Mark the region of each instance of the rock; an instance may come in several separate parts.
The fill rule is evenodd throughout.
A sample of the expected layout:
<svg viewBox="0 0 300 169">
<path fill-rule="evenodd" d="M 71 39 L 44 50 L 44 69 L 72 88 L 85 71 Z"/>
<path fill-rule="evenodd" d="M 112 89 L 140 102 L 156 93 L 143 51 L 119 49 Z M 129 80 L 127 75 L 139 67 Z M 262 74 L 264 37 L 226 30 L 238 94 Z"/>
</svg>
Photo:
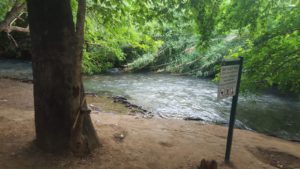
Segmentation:
<svg viewBox="0 0 300 169">
<path fill-rule="evenodd" d="M 185 117 L 184 120 L 189 121 L 203 121 L 205 120 L 199 117 Z"/>
<path fill-rule="evenodd" d="M 114 97 L 110 97 L 112 98 L 114 103 L 120 103 L 122 104 L 129 109 L 130 109 L 130 113 L 131 115 L 134 114 L 139 113 L 144 115 L 141 117 L 148 118 L 152 118 L 153 116 L 152 112 L 147 111 L 149 110 L 144 109 L 140 106 L 130 103 L 127 99 L 128 98 L 126 98 L 122 96 L 112 96 Z"/>
<path fill-rule="evenodd" d="M 114 96 L 111 98 L 115 101 L 113 102 L 127 103 L 128 103 L 127 98 L 126 98 L 122 96 Z"/>
<path fill-rule="evenodd" d="M 107 69 L 106 72 L 112 74 L 116 74 L 121 73 L 121 70 L 118 68 L 110 68 L 112 69 Z"/>
<path fill-rule="evenodd" d="M 125 131 L 121 132 L 123 133 L 118 133 L 114 134 L 114 140 L 117 142 L 122 142 L 125 138 L 127 134 L 127 132 Z"/>
</svg>

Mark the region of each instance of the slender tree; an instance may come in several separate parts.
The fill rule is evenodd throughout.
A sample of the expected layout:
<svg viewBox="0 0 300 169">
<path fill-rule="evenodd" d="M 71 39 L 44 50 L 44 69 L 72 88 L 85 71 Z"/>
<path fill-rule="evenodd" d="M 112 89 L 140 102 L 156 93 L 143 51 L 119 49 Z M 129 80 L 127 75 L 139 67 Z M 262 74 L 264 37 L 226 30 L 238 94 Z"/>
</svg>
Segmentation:
<svg viewBox="0 0 300 169">
<path fill-rule="evenodd" d="M 33 55 L 32 60 L 33 70 L 34 92 L 35 123 L 36 131 L 36 142 L 39 148 L 52 152 L 67 150 L 71 150 L 77 155 L 84 155 L 89 153 L 99 145 L 98 139 L 90 117 L 85 98 L 81 75 L 82 51 L 84 40 L 84 23 L 86 3 L 85 0 L 78 0 L 78 8 L 76 25 L 74 25 L 70 0 L 27 0 L 27 4 L 29 19 L 30 32 L 32 43 L 32 51 Z"/>
</svg>

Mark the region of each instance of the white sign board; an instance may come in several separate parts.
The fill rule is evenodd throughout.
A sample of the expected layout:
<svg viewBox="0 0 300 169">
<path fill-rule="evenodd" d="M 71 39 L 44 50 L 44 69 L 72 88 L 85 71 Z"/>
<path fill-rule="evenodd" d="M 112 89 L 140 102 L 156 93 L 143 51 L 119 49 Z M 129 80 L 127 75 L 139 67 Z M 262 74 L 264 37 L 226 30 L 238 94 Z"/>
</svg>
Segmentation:
<svg viewBox="0 0 300 169">
<path fill-rule="evenodd" d="M 223 99 L 229 97 L 235 96 L 236 92 L 237 83 L 238 79 L 239 69 L 240 65 L 239 64 L 235 64 L 233 65 L 229 65 L 221 66 L 221 70 L 220 79 L 218 90 L 218 99 Z"/>
</svg>

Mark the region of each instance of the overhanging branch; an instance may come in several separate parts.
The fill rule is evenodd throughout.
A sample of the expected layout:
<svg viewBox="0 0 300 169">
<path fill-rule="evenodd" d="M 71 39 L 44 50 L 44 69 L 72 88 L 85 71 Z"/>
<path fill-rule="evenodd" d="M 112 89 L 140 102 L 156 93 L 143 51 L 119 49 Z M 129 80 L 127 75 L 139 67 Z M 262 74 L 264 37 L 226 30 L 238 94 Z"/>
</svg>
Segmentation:
<svg viewBox="0 0 300 169">
<path fill-rule="evenodd" d="M 23 28 L 24 27 L 12 26 L 11 25 L 10 30 L 9 32 L 16 31 L 20 32 L 29 33 L 30 31 L 29 32 L 29 27 Z"/>
<path fill-rule="evenodd" d="M 19 19 L 20 13 L 21 15 L 24 11 L 26 7 L 26 5 L 27 4 L 23 3 L 16 2 L 9 12 L 7 14 L 5 18 L 1 23 L 0 21 L 0 32 L 4 31 L 8 33 L 15 30 L 16 31 L 21 30 L 23 33 L 26 29 L 27 28 L 21 29 L 17 29 L 15 28 L 11 29 L 13 21 L 14 22 L 18 17 Z M 29 28 L 28 31 L 29 33 Z"/>
</svg>

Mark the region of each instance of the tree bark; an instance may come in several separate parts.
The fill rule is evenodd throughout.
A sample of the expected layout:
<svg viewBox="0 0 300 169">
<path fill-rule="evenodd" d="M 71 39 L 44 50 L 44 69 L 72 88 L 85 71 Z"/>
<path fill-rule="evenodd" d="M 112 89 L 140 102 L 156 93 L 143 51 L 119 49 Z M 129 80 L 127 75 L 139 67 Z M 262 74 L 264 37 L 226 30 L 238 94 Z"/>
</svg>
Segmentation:
<svg viewBox="0 0 300 169">
<path fill-rule="evenodd" d="M 84 97 L 84 92 L 81 75 L 82 43 L 77 33 L 73 22 L 72 11 L 70 4 L 70 0 L 27 0 L 30 30 L 31 34 L 33 53 L 32 61 L 33 71 L 34 93 L 35 120 L 36 130 L 36 142 L 39 147 L 47 151 L 53 152 L 71 149 L 76 155 L 84 155 L 90 152 L 99 145 L 98 139 L 89 114 Z M 83 38 L 83 31 L 80 37 Z"/>
</svg>

